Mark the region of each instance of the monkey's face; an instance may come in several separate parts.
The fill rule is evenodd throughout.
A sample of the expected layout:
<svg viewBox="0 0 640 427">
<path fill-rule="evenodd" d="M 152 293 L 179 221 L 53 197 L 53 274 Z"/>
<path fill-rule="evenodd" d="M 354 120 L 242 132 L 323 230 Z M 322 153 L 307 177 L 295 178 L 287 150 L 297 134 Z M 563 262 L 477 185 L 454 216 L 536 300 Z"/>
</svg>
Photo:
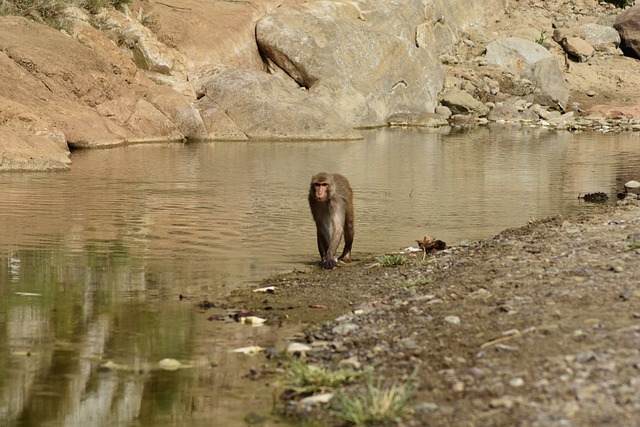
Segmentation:
<svg viewBox="0 0 640 427">
<path fill-rule="evenodd" d="M 330 184 L 327 182 L 315 182 L 313 184 L 315 199 L 320 202 L 323 202 L 329 199 L 330 195 Z"/>
</svg>

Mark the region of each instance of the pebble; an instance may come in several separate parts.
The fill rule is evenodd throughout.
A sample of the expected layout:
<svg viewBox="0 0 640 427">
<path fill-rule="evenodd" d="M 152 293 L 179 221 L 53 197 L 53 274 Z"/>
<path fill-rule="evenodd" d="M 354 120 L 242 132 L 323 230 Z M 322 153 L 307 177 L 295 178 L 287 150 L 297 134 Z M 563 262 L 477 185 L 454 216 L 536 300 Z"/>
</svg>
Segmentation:
<svg viewBox="0 0 640 427">
<path fill-rule="evenodd" d="M 490 401 L 489 406 L 493 408 L 504 408 L 508 409 L 512 408 L 515 404 L 513 397 L 509 396 L 503 396 L 499 398 L 495 398 Z"/>
<path fill-rule="evenodd" d="M 537 329 L 541 334 L 546 335 L 550 335 L 554 333 L 559 331 L 559 326 L 555 324 L 543 324 L 545 325 L 540 325 Z"/>
<path fill-rule="evenodd" d="M 422 402 L 415 405 L 415 409 L 419 412 L 432 412 L 437 411 L 439 407 L 437 403 L 431 402 Z"/>
<path fill-rule="evenodd" d="M 289 354 L 296 354 L 305 355 L 310 351 L 312 350 L 312 347 L 308 345 L 300 343 L 290 343 L 287 348 L 286 353 Z"/>
<path fill-rule="evenodd" d="M 592 351 L 586 351 L 581 353 L 577 354 L 575 360 L 579 363 L 587 363 L 593 361 L 597 359 L 596 354 Z"/>
<path fill-rule="evenodd" d="M 179 369 L 182 365 L 181 364 L 178 360 L 169 358 L 165 358 L 160 361 L 158 365 L 161 369 L 170 371 Z"/>
<path fill-rule="evenodd" d="M 522 387 L 525 383 L 524 379 L 520 377 L 518 377 L 511 379 L 509 382 L 510 386 L 515 387 Z"/>
<path fill-rule="evenodd" d="M 337 364 L 342 367 L 347 367 L 355 370 L 359 370 L 363 367 L 359 360 L 357 356 L 353 356 L 349 358 L 342 360 Z"/>
<path fill-rule="evenodd" d="M 357 325 L 353 323 L 343 323 L 345 324 L 340 324 L 336 326 L 331 331 L 337 335 L 346 335 L 351 332 L 359 329 L 360 327 Z"/>
<path fill-rule="evenodd" d="M 312 406 L 324 403 L 328 403 L 332 399 L 334 395 L 333 393 L 324 393 L 320 394 L 314 395 L 301 399 L 298 404 L 302 406 Z"/>
<path fill-rule="evenodd" d="M 450 315 L 452 316 L 447 316 L 444 318 L 445 322 L 449 323 L 453 325 L 459 325 L 461 322 L 460 318 L 458 316 Z"/>
</svg>

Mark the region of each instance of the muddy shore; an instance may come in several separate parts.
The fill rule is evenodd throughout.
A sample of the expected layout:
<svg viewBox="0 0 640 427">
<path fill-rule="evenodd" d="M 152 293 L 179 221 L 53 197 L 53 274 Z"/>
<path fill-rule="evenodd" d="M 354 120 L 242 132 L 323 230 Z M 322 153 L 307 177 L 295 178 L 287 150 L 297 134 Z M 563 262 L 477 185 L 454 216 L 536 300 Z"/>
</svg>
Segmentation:
<svg viewBox="0 0 640 427">
<path fill-rule="evenodd" d="M 494 238 L 438 252 L 411 266 L 382 267 L 375 259 L 364 259 L 329 271 L 316 268 L 269 278 L 260 287 L 275 286 L 274 292 L 258 293 L 248 289 L 234 292 L 225 303 L 267 319 L 270 325 L 295 324 L 307 332 L 299 341 L 312 345 L 307 362 L 333 368 L 345 363 L 361 369 L 370 368 L 387 383 L 403 381 L 417 368 L 416 392 L 411 401 L 409 414 L 398 423 L 404 426 L 446 425 L 467 426 L 556 426 L 637 425 L 640 413 L 640 202 L 634 196 L 623 200 L 595 206 L 574 216 L 534 220 L 520 228 L 505 230 Z M 342 425 L 331 415 L 330 404 L 302 412 L 319 425 Z"/>
</svg>

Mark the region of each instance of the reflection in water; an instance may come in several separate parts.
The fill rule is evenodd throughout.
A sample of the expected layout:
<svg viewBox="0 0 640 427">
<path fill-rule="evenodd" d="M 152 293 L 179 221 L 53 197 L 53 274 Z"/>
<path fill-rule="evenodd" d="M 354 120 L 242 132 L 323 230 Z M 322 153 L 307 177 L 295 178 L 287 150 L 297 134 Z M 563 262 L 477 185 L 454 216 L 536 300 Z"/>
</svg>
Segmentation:
<svg viewBox="0 0 640 427">
<path fill-rule="evenodd" d="M 340 172 L 348 176 L 355 190 L 356 222 L 355 258 L 396 250 L 427 234 L 450 243 L 490 237 L 504 228 L 522 225 L 529 219 L 567 212 L 586 206 L 577 200 L 578 193 L 602 191 L 615 194 L 627 180 L 640 178 L 640 138 L 636 135 L 576 134 L 530 129 L 492 131 L 485 129 L 466 134 L 446 134 L 439 130 L 383 130 L 368 132 L 366 140 L 351 142 L 243 143 L 136 146 L 110 150 L 75 152 L 70 173 L 0 174 L 0 417 L 8 425 L 129 425 L 152 426 L 188 421 L 195 425 L 237 425 L 249 408 L 268 414 L 271 393 L 265 383 L 248 383 L 240 378 L 259 361 L 229 353 L 233 347 L 281 344 L 288 331 L 269 327 L 257 328 L 206 320 L 207 313 L 194 307 L 194 301 L 215 300 L 222 294 L 273 273 L 306 267 L 317 258 L 313 222 L 305 199 L 310 176 L 319 171 Z M 158 360 L 172 357 L 194 367 L 171 372 L 158 370 Z M 108 360 L 124 369 L 99 369 Z M 179 294 L 194 298 L 180 302 Z"/>
</svg>

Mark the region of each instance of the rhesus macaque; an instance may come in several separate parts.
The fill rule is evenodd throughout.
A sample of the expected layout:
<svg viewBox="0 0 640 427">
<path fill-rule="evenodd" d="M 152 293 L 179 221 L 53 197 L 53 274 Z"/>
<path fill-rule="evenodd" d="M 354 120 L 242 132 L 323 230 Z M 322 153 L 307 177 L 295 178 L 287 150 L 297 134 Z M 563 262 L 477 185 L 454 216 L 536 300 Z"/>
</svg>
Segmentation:
<svg viewBox="0 0 640 427">
<path fill-rule="evenodd" d="M 309 194 L 309 203 L 317 230 L 317 243 L 322 267 L 329 269 L 335 268 L 337 264 L 336 253 L 344 234 L 345 245 L 339 260 L 349 263 L 354 235 L 354 218 L 353 195 L 352 190 L 347 178 L 339 174 L 319 173 L 312 177 Z"/>
</svg>

